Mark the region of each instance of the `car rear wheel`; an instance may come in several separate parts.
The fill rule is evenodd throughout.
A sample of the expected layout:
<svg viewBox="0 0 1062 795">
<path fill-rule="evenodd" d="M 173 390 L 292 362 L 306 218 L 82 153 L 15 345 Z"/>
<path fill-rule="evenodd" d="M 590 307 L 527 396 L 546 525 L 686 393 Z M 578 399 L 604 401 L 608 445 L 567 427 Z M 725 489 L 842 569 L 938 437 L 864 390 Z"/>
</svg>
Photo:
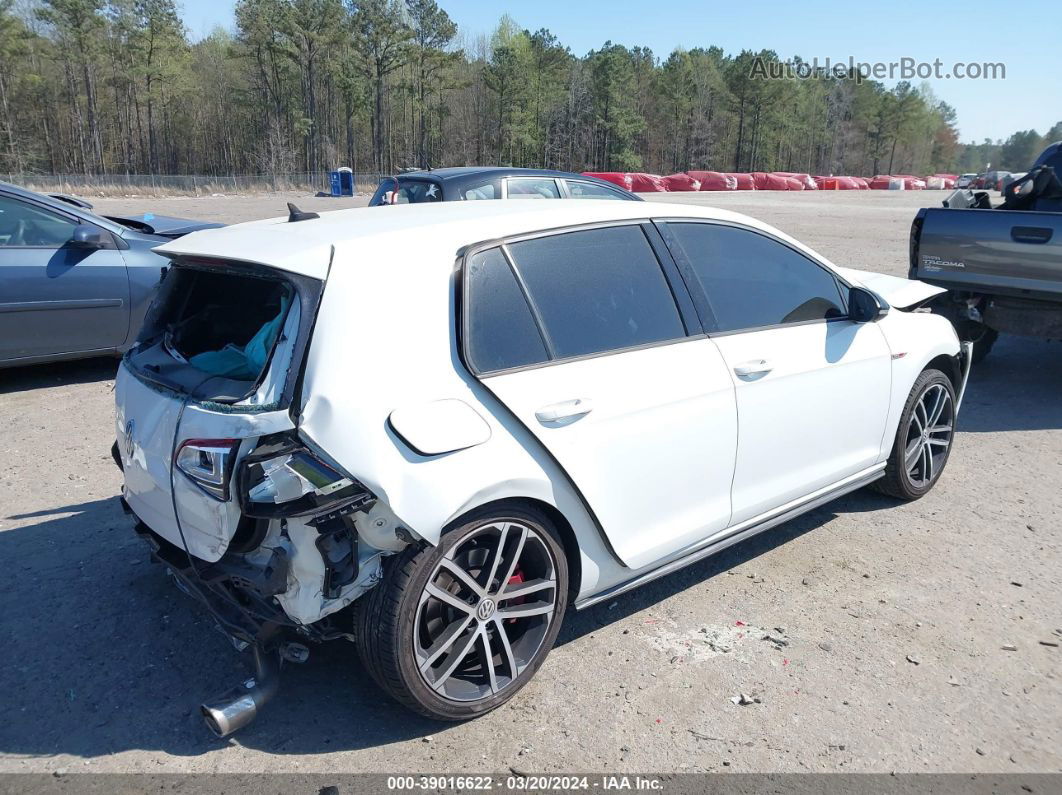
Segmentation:
<svg viewBox="0 0 1062 795">
<path fill-rule="evenodd" d="M 901 499 L 914 500 L 926 494 L 940 478 L 948 459 L 954 435 L 956 404 L 954 388 L 949 378 L 939 370 L 927 369 L 916 380 L 903 411 L 892 450 L 888 459 L 884 477 L 873 484 L 879 491 Z"/>
<path fill-rule="evenodd" d="M 566 561 L 561 543 L 546 517 L 527 509 L 504 508 L 469 517 L 443 535 L 438 547 L 410 547 L 387 561 L 382 581 L 358 602 L 355 617 L 359 653 L 370 675 L 395 699 L 421 714 L 443 720 L 463 720 L 491 711 L 510 699 L 537 671 L 555 642 L 566 606 L 568 581 Z"/>
</svg>

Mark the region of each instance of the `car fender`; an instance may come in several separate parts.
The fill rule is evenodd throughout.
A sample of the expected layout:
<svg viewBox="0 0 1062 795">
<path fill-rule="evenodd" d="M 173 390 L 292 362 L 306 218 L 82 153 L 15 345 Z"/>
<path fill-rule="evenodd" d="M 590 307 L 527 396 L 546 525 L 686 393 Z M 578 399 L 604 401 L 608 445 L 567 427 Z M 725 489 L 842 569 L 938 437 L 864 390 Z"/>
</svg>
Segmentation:
<svg viewBox="0 0 1062 795">
<path fill-rule="evenodd" d="M 480 506 L 504 500 L 536 500 L 559 511 L 572 530 L 579 554 L 579 598 L 621 579 L 628 570 L 609 551 L 597 524 L 562 470 L 520 424 L 499 405 L 489 410 L 478 398 L 490 403 L 494 399 L 478 384 L 468 386 L 470 392 L 448 396 L 472 406 L 491 431 L 486 441 L 452 452 L 424 456 L 405 441 L 388 422 L 371 420 L 360 410 L 346 406 L 341 412 L 324 397 L 314 394 L 305 404 L 299 423 L 299 433 L 330 456 L 388 506 L 403 527 L 433 546 L 438 544 L 444 528 Z"/>
<path fill-rule="evenodd" d="M 961 346 L 953 326 L 946 318 L 926 312 L 909 312 L 893 309 L 879 322 L 892 356 L 892 379 L 889 412 L 879 460 L 884 460 L 889 455 L 905 403 L 917 378 L 930 362 L 941 356 L 956 357 L 960 352 Z M 956 384 L 956 393 L 961 390 Z"/>
</svg>

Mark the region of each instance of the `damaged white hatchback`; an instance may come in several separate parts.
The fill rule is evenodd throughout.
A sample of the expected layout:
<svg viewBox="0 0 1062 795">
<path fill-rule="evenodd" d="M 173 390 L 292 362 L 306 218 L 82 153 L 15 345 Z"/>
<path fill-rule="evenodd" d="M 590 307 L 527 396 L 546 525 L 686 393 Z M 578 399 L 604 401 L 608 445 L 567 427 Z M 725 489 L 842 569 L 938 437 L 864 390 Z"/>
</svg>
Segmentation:
<svg viewBox="0 0 1062 795">
<path fill-rule="evenodd" d="M 305 661 L 314 642 L 352 640 L 372 677 L 399 702 L 436 719 L 464 719 L 490 711 L 512 697 L 541 666 L 557 636 L 566 609 L 584 607 L 666 574 L 866 484 L 910 500 L 932 489 L 947 462 L 969 361 L 947 319 L 915 310 L 940 291 L 919 282 L 837 268 L 791 238 L 744 215 L 687 206 L 585 200 L 577 203 L 471 203 L 309 213 L 191 234 L 157 249 L 173 260 L 156 301 L 118 374 L 115 455 L 124 472 L 124 501 L 140 532 L 185 591 L 199 599 L 238 646 L 253 651 L 257 676 L 202 707 L 209 726 L 222 736 L 247 723 L 275 690 L 280 661 Z"/>
</svg>

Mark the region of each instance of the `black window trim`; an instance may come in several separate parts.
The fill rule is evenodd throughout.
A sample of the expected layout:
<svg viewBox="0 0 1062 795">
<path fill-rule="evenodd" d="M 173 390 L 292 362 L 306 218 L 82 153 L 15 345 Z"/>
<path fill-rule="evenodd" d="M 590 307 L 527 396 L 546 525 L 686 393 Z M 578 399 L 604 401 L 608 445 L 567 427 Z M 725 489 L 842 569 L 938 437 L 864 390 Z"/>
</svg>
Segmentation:
<svg viewBox="0 0 1062 795">
<path fill-rule="evenodd" d="M 833 269 L 783 240 L 763 230 L 744 224 L 718 219 L 678 217 L 659 217 L 653 221 L 687 285 L 701 319 L 707 337 L 721 337 L 767 330 L 823 323 L 852 322 L 849 314 L 847 299 L 840 285 L 850 289 L 854 286 Z M 673 237 L 668 226 L 672 224 L 698 224 L 729 227 L 756 234 L 785 247 L 830 275 L 838 286 L 838 292 L 845 315 L 834 318 L 826 318 L 753 326 L 725 331 L 716 329 L 711 301 L 692 268 L 692 264 L 682 255 L 681 246 Z"/>
<path fill-rule="evenodd" d="M 675 295 L 678 289 L 688 289 L 681 278 L 679 286 L 673 283 L 674 274 L 661 262 L 661 257 L 644 227 L 652 224 L 654 219 L 644 217 L 587 223 L 517 234 L 485 241 L 467 247 L 459 253 L 458 266 L 459 281 L 457 330 L 459 335 L 458 350 L 462 361 L 469 372 L 480 379 L 608 356 L 616 355 L 702 339 L 706 336 L 698 325 L 691 329 Z M 581 231 L 619 227 L 632 226 L 639 228 L 653 252 L 669 290 L 685 334 L 672 339 L 566 357 L 554 357 L 554 349 L 537 308 L 531 298 L 508 250 L 510 244 Z M 528 304 L 534 321 L 546 346 L 547 360 L 540 362 L 497 370 L 481 371 L 473 364 L 469 349 L 469 311 L 467 267 L 474 255 L 493 248 L 500 248 L 514 274 Z"/>
<path fill-rule="evenodd" d="M 674 300 L 678 308 L 687 336 L 704 335 L 705 329 L 698 312 L 688 285 L 656 225 L 651 222 L 644 222 L 641 227 L 663 270 Z"/>
<path fill-rule="evenodd" d="M 537 305 L 532 299 L 522 273 L 516 266 L 510 250 L 508 242 L 502 242 L 499 249 L 509 269 L 512 274 L 525 303 L 542 342 L 548 361 L 554 361 L 556 357 L 556 350 L 552 338 L 549 333 Z"/>
</svg>

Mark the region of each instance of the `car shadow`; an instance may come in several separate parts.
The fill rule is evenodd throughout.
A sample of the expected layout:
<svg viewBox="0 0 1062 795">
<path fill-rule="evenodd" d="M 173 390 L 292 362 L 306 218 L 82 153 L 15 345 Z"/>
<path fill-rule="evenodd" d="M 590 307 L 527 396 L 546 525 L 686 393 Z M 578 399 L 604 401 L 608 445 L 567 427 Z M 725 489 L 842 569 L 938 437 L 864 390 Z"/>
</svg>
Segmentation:
<svg viewBox="0 0 1062 795">
<path fill-rule="evenodd" d="M 990 432 L 1062 429 L 1062 344 L 1002 334 L 993 349 L 983 361 L 973 366 L 959 417 L 958 428 L 960 432 Z"/>
<path fill-rule="evenodd" d="M 90 758 L 137 749 L 182 756 L 203 755 L 226 745 L 208 734 L 198 714 L 197 704 L 246 677 L 250 660 L 236 653 L 205 612 L 171 584 L 163 568 L 152 563 L 115 498 L 64 505 L 58 491 L 52 508 L 11 516 L 0 513 L 0 560 L 5 561 L 5 577 L 0 580 L 0 634 L 6 647 L 0 678 L 7 720 L 0 722 L 0 753 L 24 759 L 62 754 Z M 414 715 L 387 698 L 359 665 L 352 644 L 338 642 L 314 649 L 307 664 L 285 666 L 278 695 L 261 719 L 236 735 L 239 744 L 272 754 L 323 753 L 377 747 L 448 731 L 451 726 Z M 989 358 L 973 372 L 960 423 L 962 433 L 1062 428 L 1062 348 L 1037 341 L 1003 337 Z M 567 617 L 558 644 L 578 643 L 583 636 L 658 604 L 823 525 L 839 514 L 882 510 L 895 501 L 863 489 L 636 590 Z M 0 390 L 10 391 L 113 378 L 116 361 L 103 359 L 10 370 L 0 375 Z"/>
<path fill-rule="evenodd" d="M 0 559 L 5 560 L 5 576 L 0 583 L 0 637 L 4 637 L 4 665 L 0 667 L 0 692 L 4 692 L 5 720 L 0 723 L 0 754 L 24 758 L 68 754 L 88 759 L 134 749 L 155 750 L 178 756 L 195 756 L 222 748 L 228 741 L 213 738 L 198 715 L 198 703 L 247 678 L 249 656 L 238 654 L 199 605 L 176 589 L 162 566 L 150 562 L 146 545 L 137 538 L 116 497 L 13 516 L 0 514 Z M 273 753 L 318 753 L 384 745 L 440 731 L 444 726 L 409 713 L 386 697 L 361 668 L 351 644 L 338 642 L 315 648 L 307 664 L 285 666 L 279 693 L 263 719 L 239 734 L 239 743 Z"/>
<path fill-rule="evenodd" d="M 556 645 L 576 642 L 583 636 L 654 606 L 688 589 L 699 586 L 717 576 L 749 562 L 766 553 L 824 525 L 843 513 L 861 512 L 893 506 L 896 501 L 864 489 L 852 493 L 769 530 L 738 543 L 701 561 L 635 589 L 581 611 L 568 611 Z"/>
<path fill-rule="evenodd" d="M 210 736 L 199 715 L 197 704 L 247 677 L 250 659 L 237 653 L 201 607 L 176 589 L 161 566 L 150 562 L 146 547 L 134 534 L 115 497 L 1 518 L 1 522 L 30 522 L 0 532 L 0 559 L 11 562 L 0 586 L 0 637 L 5 638 L 5 665 L 0 668 L 0 692 L 4 692 L 6 720 L 0 723 L 0 754 L 27 758 L 63 754 L 91 758 L 136 749 L 190 757 L 215 751 L 229 742 Z M 236 735 L 238 744 L 273 754 L 321 753 L 375 747 L 445 732 L 454 725 L 419 717 L 390 700 L 371 680 L 358 661 L 353 645 L 339 641 L 314 648 L 307 664 L 285 666 L 278 695 L 259 720 Z M 816 528 L 845 510 L 858 510 L 867 497 L 858 492 L 635 591 L 582 612 L 569 611 L 559 643 L 577 643 L 583 635 L 653 605 Z"/>
<path fill-rule="evenodd" d="M 98 382 L 115 378 L 120 361 L 114 355 L 94 358 L 0 369 L 0 395 L 56 386 Z"/>
</svg>

